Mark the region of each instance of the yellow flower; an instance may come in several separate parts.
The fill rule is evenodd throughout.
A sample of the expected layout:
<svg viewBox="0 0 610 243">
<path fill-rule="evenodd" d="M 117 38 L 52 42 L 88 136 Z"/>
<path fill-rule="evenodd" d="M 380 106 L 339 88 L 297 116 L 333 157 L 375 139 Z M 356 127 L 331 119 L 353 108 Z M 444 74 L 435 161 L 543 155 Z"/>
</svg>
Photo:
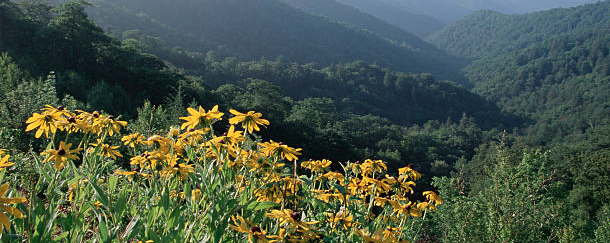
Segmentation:
<svg viewBox="0 0 610 243">
<path fill-rule="evenodd" d="M 430 203 L 434 203 L 434 206 L 436 206 L 442 203 L 443 203 L 443 201 L 442 199 L 436 192 L 432 191 L 426 191 L 422 193 L 427 198 Z"/>
<path fill-rule="evenodd" d="M 75 154 L 82 150 L 81 148 L 73 150 L 69 150 L 72 145 L 71 143 L 67 144 L 62 141 L 59 146 L 58 150 L 52 149 L 48 149 L 41 153 L 41 155 L 48 155 L 50 156 L 43 160 L 43 163 L 54 161 L 54 168 L 57 170 L 62 170 L 65 166 L 68 159 L 76 160 L 79 158 Z"/>
<path fill-rule="evenodd" d="M 144 144 L 143 140 L 145 137 L 136 132 L 136 133 L 129 135 L 125 136 L 120 140 L 123 141 L 125 146 L 128 146 L 132 148 L 135 148 L 135 145 L 140 144 Z"/>
<path fill-rule="evenodd" d="M 56 108 L 50 105 L 45 105 L 46 108 L 42 108 L 41 110 L 45 112 L 44 113 L 52 114 L 56 114 L 60 116 L 70 117 L 74 117 L 75 115 L 75 114 L 64 108 L 66 107 L 60 106 L 59 106 Z"/>
<path fill-rule="evenodd" d="M 95 205 L 96 209 L 100 209 L 103 205 L 104 206 L 101 202 L 97 201 L 94 203 L 94 207 Z"/>
<path fill-rule="evenodd" d="M 340 226 L 341 224 L 346 231 L 347 229 L 357 225 L 361 225 L 357 222 L 353 222 L 353 215 L 349 215 L 349 213 L 343 212 L 342 212 L 338 214 L 330 213 L 326 213 L 328 217 L 327 221 L 331 223 L 331 227 L 333 230 L 338 223 L 340 223 Z"/>
<path fill-rule="evenodd" d="M 191 192 L 191 198 L 194 202 L 195 201 L 201 198 L 201 190 L 199 189 L 193 189 Z"/>
<path fill-rule="evenodd" d="M 245 141 L 245 139 L 242 133 L 242 131 L 235 131 L 235 128 L 232 124 L 229 129 L 223 136 L 214 138 L 214 140 L 218 143 L 224 142 L 228 142 L 231 144 L 237 144 L 238 142 Z"/>
<path fill-rule="evenodd" d="M 367 159 L 361 166 L 360 164 L 360 168 L 362 175 L 369 175 L 374 172 L 383 172 L 387 170 L 387 166 L 385 164 L 382 160 L 373 160 Z"/>
<path fill-rule="evenodd" d="M 265 243 L 268 242 L 266 238 L 266 232 L 259 227 L 253 224 L 249 221 L 245 219 L 240 216 L 231 216 L 232 222 L 233 220 L 234 225 L 229 225 L 229 227 L 238 232 L 248 234 L 248 238 L 249 242 Z"/>
<path fill-rule="evenodd" d="M 263 115 L 260 113 L 256 113 L 253 111 L 249 111 L 247 114 L 241 113 L 233 109 L 230 109 L 229 112 L 236 116 L 229 119 L 229 123 L 234 125 L 242 122 L 242 127 L 247 130 L 250 134 L 254 131 L 260 131 L 258 125 L 265 126 L 270 124 L 268 120 L 259 118 Z"/>
<path fill-rule="evenodd" d="M 75 110 L 80 113 L 75 117 L 79 120 L 83 121 L 83 123 L 88 125 L 87 126 L 85 132 L 92 132 L 98 134 L 102 133 L 102 127 L 99 125 L 101 124 L 98 120 L 100 119 L 101 115 L 96 111 L 90 113 L 80 110 Z"/>
<path fill-rule="evenodd" d="M 109 146 L 111 145 L 101 143 L 101 142 L 98 138 L 97 143 L 91 143 L 89 144 L 95 147 L 101 146 L 100 153 L 103 157 L 115 159 L 116 161 L 117 157 L 124 157 L 120 154 L 121 153 L 115 150 L 119 148 L 119 146 Z"/>
<path fill-rule="evenodd" d="M 14 165 L 14 163 L 8 161 L 10 157 L 9 155 L 6 155 L 2 158 L 0 158 L 0 170 L 1 172 L 4 168 L 9 167 Z M 2 155 L 1 152 L 0 155 Z"/>
<path fill-rule="evenodd" d="M 383 228 L 379 228 L 371 235 L 368 229 L 361 230 L 359 229 L 356 230 L 356 233 L 362 238 L 363 242 L 370 243 L 382 243 L 387 242 L 384 240 L 383 233 Z"/>
<path fill-rule="evenodd" d="M 9 184 L 3 184 L 0 188 L 0 222 L 3 226 L 0 226 L 0 233 L 2 233 L 4 229 L 10 230 L 10 222 L 8 218 L 4 212 L 6 212 L 12 215 L 17 218 L 21 219 L 23 217 L 23 213 L 19 210 L 15 208 L 7 206 L 11 204 L 23 203 L 27 201 L 25 197 L 17 197 L 9 198 L 5 197 L 6 193 L 7 193 L 9 188 Z"/>
<path fill-rule="evenodd" d="M 422 215 L 421 211 L 420 210 L 420 205 L 416 205 L 416 204 L 412 202 L 408 202 L 405 204 L 398 203 L 392 204 L 394 212 L 407 216 L 416 217 L 421 217 Z"/>
<path fill-rule="evenodd" d="M 193 172 L 194 170 L 192 165 L 187 165 L 183 163 L 177 163 L 178 159 L 175 155 L 165 160 L 166 165 L 162 171 L 161 170 L 161 175 L 165 177 L 169 177 L 171 176 L 178 175 L 179 174 L 182 180 L 184 180 L 188 178 L 188 174 Z"/>
<path fill-rule="evenodd" d="M 131 181 L 133 176 L 138 174 L 140 172 L 136 171 L 125 171 L 117 170 L 116 169 L 115 174 L 120 175 L 127 176 L 129 182 L 130 181 Z"/>
<path fill-rule="evenodd" d="M 107 116 L 101 115 L 100 114 L 98 118 L 94 120 L 93 126 L 101 128 L 97 131 L 98 135 L 103 131 L 107 131 L 109 136 L 113 136 L 115 132 L 119 134 L 120 134 L 120 130 L 122 126 L 123 127 L 127 126 L 127 122 L 125 121 L 119 121 L 112 115 Z"/>
<path fill-rule="evenodd" d="M 30 131 L 36 128 L 38 128 L 35 135 L 36 138 L 39 138 L 44 131 L 46 137 L 48 138 L 49 131 L 52 134 L 56 133 L 57 127 L 55 123 L 57 120 L 61 119 L 60 113 L 51 113 L 45 112 L 41 114 L 35 113 L 25 122 L 29 124 L 26 128 L 26 132 Z"/>
<path fill-rule="evenodd" d="M 298 148 L 298 149 L 293 148 L 283 144 L 284 143 L 277 143 L 272 140 L 270 142 L 258 143 L 259 145 L 263 147 L 260 151 L 264 153 L 267 156 L 272 157 L 278 155 L 285 159 L 289 161 L 297 160 L 298 159 L 297 155 L 301 155 L 302 154 L 298 152 L 302 150 L 303 149 Z"/>
<path fill-rule="evenodd" d="M 266 217 L 279 219 L 281 225 L 282 224 L 287 224 L 293 227 L 296 227 L 301 228 L 305 230 L 310 230 L 310 226 L 315 224 L 319 222 L 316 221 L 312 222 L 305 222 L 301 221 L 301 214 L 298 212 L 293 212 L 293 211 L 289 209 L 286 209 L 282 210 L 273 210 L 269 213 L 266 213 Z"/>
<path fill-rule="evenodd" d="M 79 119 L 73 116 L 71 116 L 66 118 L 62 118 L 54 123 L 61 131 L 65 131 L 69 133 L 74 133 L 79 131 L 88 132 L 90 129 L 90 125 L 85 121 L 81 119 Z"/>
<path fill-rule="evenodd" d="M 188 129 L 194 128 L 198 125 L 200 125 L 204 128 L 211 124 L 216 120 L 222 120 L 223 113 L 218 111 L 218 105 L 215 105 L 211 110 L 207 112 L 199 105 L 199 111 L 189 107 L 187 110 L 191 116 L 184 117 L 180 117 L 180 119 L 187 121 L 181 125 L 181 129 L 190 128 Z"/>
<path fill-rule="evenodd" d="M 340 183 L 343 186 L 345 186 L 345 181 L 344 183 L 345 177 L 343 174 L 337 172 L 333 172 L 331 171 L 324 174 L 322 174 L 318 179 L 317 177 L 318 181 L 320 178 L 325 178 L 328 180 L 336 181 Z"/>
<path fill-rule="evenodd" d="M 324 160 L 319 161 L 321 160 L 312 161 L 314 160 L 306 161 L 301 163 L 301 167 L 307 168 L 313 172 L 320 172 L 324 171 L 324 169 L 328 167 L 333 163 L 329 160 L 323 159 Z"/>
<path fill-rule="evenodd" d="M 199 143 L 203 142 L 203 135 L 205 135 L 210 129 L 206 127 L 207 128 L 199 129 L 195 129 L 191 128 L 186 132 L 180 135 L 180 137 L 179 141 L 188 141 L 187 144 L 192 146 Z"/>
<path fill-rule="evenodd" d="M 413 169 L 414 165 L 412 164 L 410 164 L 406 167 L 400 168 L 399 171 L 399 180 L 401 181 L 405 181 L 409 178 L 411 178 L 413 180 L 419 180 L 417 179 L 421 178 L 421 174 Z"/>
</svg>

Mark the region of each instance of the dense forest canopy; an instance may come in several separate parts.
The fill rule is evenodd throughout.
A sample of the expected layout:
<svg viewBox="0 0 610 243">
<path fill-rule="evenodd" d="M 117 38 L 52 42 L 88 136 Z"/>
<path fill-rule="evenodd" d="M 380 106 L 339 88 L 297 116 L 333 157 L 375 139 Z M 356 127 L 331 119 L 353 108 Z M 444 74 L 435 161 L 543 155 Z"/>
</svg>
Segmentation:
<svg viewBox="0 0 610 243">
<path fill-rule="evenodd" d="M 610 238 L 610 62 L 609 2 L 517 15 L 506 15 L 490 11 L 475 12 L 429 38 L 439 49 L 396 26 L 336 1 L 311 1 L 307 3 L 289 0 L 223 1 L 140 1 L 96 0 L 51 5 L 36 1 L 0 1 L 0 96 L 0 148 L 7 149 L 17 165 L 0 173 L 14 184 L 39 170 L 27 161 L 44 160 L 44 151 L 57 139 L 26 133 L 28 119 L 46 105 L 63 109 L 99 111 L 98 117 L 114 113 L 113 119 L 130 121 L 123 134 L 137 133 L 155 140 L 154 134 L 173 136 L 192 132 L 181 123 L 195 112 L 185 108 L 202 106 L 208 112 L 216 104 L 220 112 L 237 117 L 232 110 L 260 112 L 269 123 L 255 135 L 249 135 L 254 147 L 272 139 L 299 149 L 299 161 L 329 159 L 335 162 L 362 164 L 363 158 L 379 159 L 389 169 L 382 176 L 388 181 L 396 170 L 408 168 L 422 172 L 411 200 L 433 201 L 421 193 L 440 195 L 444 201 L 404 233 L 418 242 L 608 242 Z M 210 125 L 210 136 L 229 137 L 236 134 L 225 122 Z M 116 169 L 130 170 L 135 167 L 128 158 L 104 159 Z M 58 223 L 39 221 L 57 231 L 66 227 L 67 216 L 60 214 Z M 221 238 L 231 232 L 228 219 L 214 224 Z M 42 195 L 64 197 L 73 189 L 50 189 Z M 179 239 L 183 231 L 177 230 L 172 233 L 159 233 L 155 239 Z M 288 174 L 303 174 L 303 168 L 287 163 Z M 374 214 L 355 216 L 370 219 L 381 207 L 372 203 L 368 210 Z M 130 212 L 116 227 L 127 227 L 135 213 Z M 139 156 L 128 146 L 115 149 L 121 154 Z M 24 236 L 2 234 L 1 240 L 14 240 Z M 342 171 L 340 163 L 333 163 L 328 172 Z M 365 232 L 342 237 L 365 239 Z M 108 142 L 123 143 L 112 135 Z M 384 195 L 376 200 L 389 200 L 392 195 Z M 59 240 L 56 231 L 46 236 Z M 21 181 L 24 194 L 30 187 Z M 338 191 L 350 189 L 335 185 Z"/>
<path fill-rule="evenodd" d="M 509 15 L 487 10 L 483 10 L 470 15 L 430 37 L 429 40 L 437 46 L 451 54 L 467 57 L 480 57 L 490 55 L 497 55 L 507 51 L 526 48 L 532 44 L 562 35 L 576 35 L 592 29 L 604 30 L 610 26 L 610 4 L 607 0 L 602 2 L 571 8 L 562 8 L 520 15 Z"/>
</svg>

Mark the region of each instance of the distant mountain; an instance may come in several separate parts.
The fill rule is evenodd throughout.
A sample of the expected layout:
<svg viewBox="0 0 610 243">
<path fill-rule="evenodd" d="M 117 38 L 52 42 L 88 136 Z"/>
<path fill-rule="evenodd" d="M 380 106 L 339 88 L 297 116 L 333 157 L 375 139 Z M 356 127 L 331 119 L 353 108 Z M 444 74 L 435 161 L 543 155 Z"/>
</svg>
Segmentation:
<svg viewBox="0 0 610 243">
<path fill-rule="evenodd" d="M 512 50 L 525 48 L 535 43 L 564 34 L 576 34 L 588 29 L 607 29 L 610 24 L 610 2 L 606 1 L 572 8 L 561 8 L 521 15 L 506 15 L 491 11 L 479 11 L 461 20 L 428 38 L 432 43 L 451 54 L 466 57 L 475 57 L 500 54 Z"/>
<path fill-rule="evenodd" d="M 365 9 L 375 10 L 377 14 L 372 14 L 381 16 L 385 15 L 392 16 L 403 23 L 403 25 L 417 25 L 431 29 L 430 33 L 437 31 L 429 27 L 425 27 L 425 22 L 423 23 L 416 19 L 408 19 L 400 20 L 400 16 L 397 16 L 398 13 L 407 13 L 407 15 L 429 16 L 436 20 L 440 20 L 443 25 L 452 23 L 473 12 L 473 10 L 463 7 L 451 0 L 336 0 L 342 3 L 348 4 L 364 11 L 369 11 Z"/>
<path fill-rule="evenodd" d="M 344 22 L 354 24 L 357 26 L 363 26 L 361 22 L 366 21 L 371 23 L 363 25 L 375 33 L 374 27 L 380 28 L 384 31 L 389 29 L 378 24 L 370 25 L 374 22 L 379 22 L 370 19 L 370 17 L 366 17 L 361 13 L 366 13 L 395 26 L 405 31 L 416 35 L 421 38 L 423 38 L 443 28 L 445 24 L 429 16 L 414 13 L 384 3 L 380 1 L 368 0 L 280 0 L 293 6 L 321 15 Z"/>
<path fill-rule="evenodd" d="M 371 9 L 367 9 L 366 11 L 360 10 L 348 5 L 340 3 L 334 0 L 279 0 L 285 3 L 308 12 L 351 25 L 356 28 L 368 30 L 382 37 L 394 40 L 400 42 L 410 43 L 418 48 L 430 49 L 430 44 L 419 40 L 414 34 L 422 38 L 433 32 L 440 30 L 445 25 L 438 21 L 426 16 L 418 16 L 404 12 L 401 12 L 394 17 L 400 16 L 400 19 L 388 18 L 391 12 L 386 12 L 380 15 L 374 14 L 375 10 Z"/>
<path fill-rule="evenodd" d="M 369 11 L 365 9 L 376 9 L 380 5 L 386 5 L 385 9 L 390 9 L 390 11 L 380 12 L 380 15 L 393 15 L 392 12 L 400 11 L 430 16 L 441 21 L 446 24 L 451 24 L 472 13 L 479 10 L 490 10 L 500 12 L 506 14 L 520 14 L 561 7 L 571 7 L 599 1 L 600 0 L 538 0 L 534 1 L 528 0 L 512 0 L 508 1 L 504 0 L 336 0 L 342 3 L 350 5 L 367 12 Z M 372 14 L 378 17 L 382 18 L 376 14 Z M 393 24 L 397 24 L 387 21 Z"/>
<path fill-rule="evenodd" d="M 106 30 L 117 33 L 138 28 L 147 35 L 160 37 L 169 47 L 181 47 L 190 50 L 204 53 L 210 50 L 219 51 L 222 56 L 235 56 L 243 60 L 283 57 L 285 61 L 302 63 L 315 62 L 325 65 L 360 60 L 408 72 L 428 72 L 443 78 L 448 78 L 454 75 L 456 69 L 451 58 L 419 39 L 405 33 L 392 35 L 393 42 L 387 39 L 382 38 L 370 31 L 366 31 L 304 12 L 275 0 L 255 0 L 249 1 L 227 0 L 180 0 L 174 1 L 148 0 L 96 0 L 90 10 L 90 14 L 95 21 Z M 385 25 L 385 33 L 389 33 L 391 27 Z M 372 26 L 380 26 L 378 22 Z"/>
</svg>

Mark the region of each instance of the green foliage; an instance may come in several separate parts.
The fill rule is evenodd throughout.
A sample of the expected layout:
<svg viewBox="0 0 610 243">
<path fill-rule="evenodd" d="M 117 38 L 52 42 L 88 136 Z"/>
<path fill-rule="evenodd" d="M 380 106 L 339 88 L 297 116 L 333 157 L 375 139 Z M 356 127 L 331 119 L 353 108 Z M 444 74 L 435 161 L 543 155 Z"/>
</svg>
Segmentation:
<svg viewBox="0 0 610 243">
<path fill-rule="evenodd" d="M 8 33 L 0 36 L 0 51 L 5 52 L 2 59 L 10 56 L 23 72 L 29 73 L 34 77 L 45 75 L 51 71 L 55 72 L 57 78 L 55 83 L 59 98 L 70 95 L 81 101 L 92 100 L 93 109 L 103 109 L 126 113 L 135 113 L 135 107 L 124 104 L 141 104 L 146 97 L 156 104 L 162 103 L 169 90 L 177 85 L 183 77 L 175 72 L 166 69 L 164 64 L 156 57 L 119 42 L 106 35 L 103 30 L 90 20 L 84 10 L 86 2 L 69 2 L 51 9 L 43 4 L 28 1 L 22 4 L 9 3 L 1 5 L 2 17 L 2 33 Z M 102 92 L 111 91 L 110 95 L 115 97 L 111 104 L 105 103 Z M 41 21 L 45 16 L 52 16 L 46 21 Z M 13 68 L 7 68 L 7 72 L 12 72 Z M 13 83 L 20 82 L 11 77 Z"/>
<path fill-rule="evenodd" d="M 482 10 L 470 15 L 439 32 L 433 35 L 430 39 L 436 46 L 454 55 L 468 57 L 478 57 L 498 55 L 508 51 L 519 50 L 541 41 L 561 35 L 577 35 L 583 31 L 591 29 L 606 30 L 610 22 L 609 12 L 610 4 L 607 0 L 573 8 L 560 8 L 527 14 L 515 15 L 506 15 L 487 10 Z"/>
<path fill-rule="evenodd" d="M 489 176 L 478 183 L 484 183 L 485 187 L 477 193 L 468 195 L 468 185 L 464 185 L 464 177 L 458 176 L 451 178 L 436 178 L 434 185 L 439 188 L 446 204 L 439 208 L 433 220 L 437 234 L 445 242 L 470 242 L 474 241 L 485 242 L 529 242 L 552 241 L 560 229 L 558 214 L 562 203 L 550 193 L 557 186 L 557 182 L 554 178 L 556 172 L 550 167 L 554 162 L 549 160 L 548 154 L 537 151 L 525 152 L 520 160 L 509 157 L 501 148 L 496 156 L 486 167 Z"/>
</svg>

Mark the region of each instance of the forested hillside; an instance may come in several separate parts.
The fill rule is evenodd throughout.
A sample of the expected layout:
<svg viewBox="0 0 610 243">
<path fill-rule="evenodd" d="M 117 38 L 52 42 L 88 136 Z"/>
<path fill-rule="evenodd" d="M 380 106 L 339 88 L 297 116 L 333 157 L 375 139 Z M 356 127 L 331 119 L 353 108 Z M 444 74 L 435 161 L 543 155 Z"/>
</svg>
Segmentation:
<svg viewBox="0 0 610 243">
<path fill-rule="evenodd" d="M 290 0 L 279 0 L 297 8 L 341 22 L 352 25 L 357 28 L 369 30 L 383 38 L 389 39 L 410 45 L 414 47 L 432 51 L 431 44 L 424 42 L 413 35 L 418 35 L 421 39 L 445 26 L 439 22 L 427 17 L 394 10 L 394 14 L 388 13 L 388 9 L 384 9 L 383 14 L 376 13 L 371 11 L 359 10 L 353 7 L 338 2 L 334 0 L 314 0 L 310 1 Z M 390 17 L 396 15 L 396 20 Z"/>
<path fill-rule="evenodd" d="M 318 16 L 312 15 L 282 3 L 277 0 L 233 1 L 208 0 L 202 1 L 183 0 L 170 2 L 166 1 L 133 1 L 99 0 L 92 3 L 103 7 L 90 9 L 92 17 L 101 26 L 114 32 L 122 32 L 134 29 L 139 29 L 148 35 L 159 37 L 171 48 L 180 47 L 190 51 L 205 53 L 210 50 L 216 50 L 219 56 L 235 56 L 242 60 L 251 60 L 263 57 L 273 60 L 281 56 L 285 61 L 303 63 L 315 62 L 326 66 L 333 63 L 363 60 L 371 63 L 375 62 L 394 69 L 407 72 L 428 72 L 446 78 L 452 77 L 457 70 L 457 65 L 435 48 L 418 39 L 403 33 L 398 40 L 393 42 L 372 33 L 355 28 Z M 172 29 L 168 34 L 158 33 L 157 24 Z M 176 37 L 169 34 L 173 32 L 187 39 L 175 41 Z M 133 26 L 135 14 L 135 23 L 143 23 L 143 26 Z M 123 21 L 131 24 L 124 25 Z M 196 42 L 201 39 L 202 43 Z"/>
<path fill-rule="evenodd" d="M 475 84 L 475 91 L 495 102 L 507 112 L 530 118 L 538 124 L 532 131 L 537 136 L 537 142 L 547 142 L 555 138 L 576 132 L 580 133 L 586 129 L 609 123 L 610 113 L 610 31 L 606 29 L 582 31 L 575 35 L 565 35 L 540 42 L 525 48 L 478 60 L 466 68 L 467 79 Z"/>
<path fill-rule="evenodd" d="M 375 23 L 379 21 L 368 19 L 371 17 L 361 16 L 365 13 L 378 19 L 388 23 L 405 31 L 416 35 L 421 38 L 423 38 L 443 28 L 445 24 L 429 16 L 414 13 L 401 8 L 397 8 L 379 1 L 365 1 L 353 0 L 349 1 L 343 0 L 318 0 L 310 1 L 288 0 L 281 0 L 293 6 L 349 23 L 359 24 L 356 26 L 369 26 L 364 28 L 375 32 L 389 29 L 381 24 Z M 393 35 L 400 33 L 400 31 L 392 31 Z"/>
<path fill-rule="evenodd" d="M 592 29 L 607 29 L 610 24 L 610 2 L 605 1 L 594 4 L 590 4 L 573 8 L 562 8 L 521 15 L 507 15 L 491 11 L 479 11 L 461 20 L 430 37 L 429 40 L 438 47 L 454 55 L 466 57 L 480 57 L 490 55 L 497 55 L 509 51 L 527 48 L 531 45 L 551 38 L 555 38 L 559 35 L 576 35 Z"/>
</svg>

